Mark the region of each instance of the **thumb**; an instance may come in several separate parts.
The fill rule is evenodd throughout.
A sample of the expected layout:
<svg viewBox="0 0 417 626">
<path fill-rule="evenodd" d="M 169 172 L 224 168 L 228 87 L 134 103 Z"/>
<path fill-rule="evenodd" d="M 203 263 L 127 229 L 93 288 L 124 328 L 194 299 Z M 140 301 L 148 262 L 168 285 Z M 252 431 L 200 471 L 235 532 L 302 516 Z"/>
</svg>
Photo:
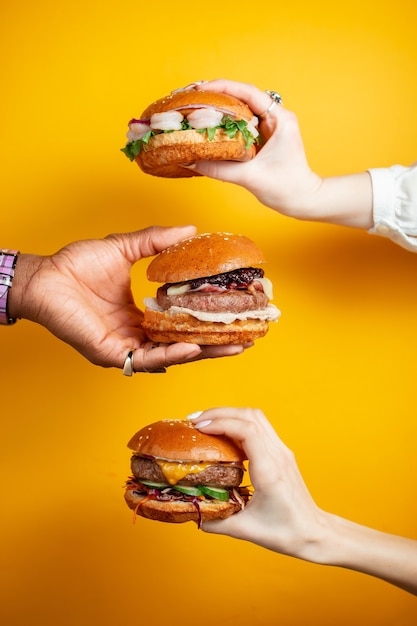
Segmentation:
<svg viewBox="0 0 417 626">
<path fill-rule="evenodd" d="M 170 227 L 152 226 L 141 230 L 128 233 L 121 233 L 110 235 L 105 239 L 113 241 L 122 251 L 124 255 L 129 261 L 132 264 L 141 259 L 157 254 L 166 248 L 196 234 L 196 227 L 192 225 L 187 226 L 178 226 Z"/>
<path fill-rule="evenodd" d="M 240 513 L 236 513 L 228 518 L 221 520 L 215 520 L 202 523 L 201 528 L 202 531 L 212 534 L 220 534 L 227 535 L 232 537 L 236 535 L 235 526 L 236 528 L 236 518 Z"/>
<path fill-rule="evenodd" d="M 246 164 L 239 162 L 235 162 L 229 161 L 225 162 L 217 161 L 201 161 L 188 166 L 182 166 L 197 173 L 213 179 L 239 184 L 244 178 L 245 166 Z"/>
</svg>

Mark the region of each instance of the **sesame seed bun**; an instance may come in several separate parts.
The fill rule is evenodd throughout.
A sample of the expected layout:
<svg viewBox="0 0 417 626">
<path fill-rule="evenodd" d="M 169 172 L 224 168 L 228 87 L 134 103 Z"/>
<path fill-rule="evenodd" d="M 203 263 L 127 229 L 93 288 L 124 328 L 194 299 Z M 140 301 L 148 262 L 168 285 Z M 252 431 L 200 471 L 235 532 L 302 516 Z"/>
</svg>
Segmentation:
<svg viewBox="0 0 417 626">
<path fill-rule="evenodd" d="M 179 109 L 185 112 L 190 110 L 190 104 L 194 109 L 196 105 L 209 105 L 220 110 L 224 110 L 233 115 L 238 119 L 242 119 L 249 121 L 254 115 L 250 108 L 243 102 L 232 96 L 224 93 L 208 91 L 200 91 L 192 89 L 175 91 L 168 95 L 155 101 L 146 108 L 141 115 L 141 119 L 150 119 L 153 114 L 163 112 Z"/>
<path fill-rule="evenodd" d="M 231 439 L 225 436 L 207 434 L 202 432 L 194 427 L 192 422 L 185 420 L 166 419 L 149 424 L 138 431 L 128 442 L 128 448 L 139 454 L 155 456 L 161 458 L 174 461 L 192 461 L 199 462 L 204 461 L 213 463 L 226 462 L 242 462 L 246 457 L 241 447 Z"/>
<path fill-rule="evenodd" d="M 161 283 L 181 282 L 231 271 L 235 269 L 260 265 L 266 261 L 264 254 L 253 241 L 244 235 L 221 232 L 215 232 L 198 235 L 171 246 L 159 253 L 151 262 L 147 270 L 147 276 L 148 280 Z"/>
</svg>

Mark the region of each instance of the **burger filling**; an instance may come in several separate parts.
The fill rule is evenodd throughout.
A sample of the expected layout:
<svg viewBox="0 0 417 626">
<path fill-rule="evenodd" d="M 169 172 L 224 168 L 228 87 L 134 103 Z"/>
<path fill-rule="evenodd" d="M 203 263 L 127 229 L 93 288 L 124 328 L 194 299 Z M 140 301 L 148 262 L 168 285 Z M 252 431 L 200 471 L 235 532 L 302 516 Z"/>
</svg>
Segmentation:
<svg viewBox="0 0 417 626">
<path fill-rule="evenodd" d="M 131 462 L 131 469 L 134 476 L 139 479 L 148 480 L 155 483 L 160 483 L 182 485 L 196 485 L 200 484 L 224 487 L 238 487 L 243 479 L 244 469 L 240 463 L 228 463 L 212 464 L 204 462 L 200 463 L 189 462 L 185 463 L 171 462 L 160 459 L 151 458 L 143 456 L 133 455 Z M 186 474 L 181 476 L 184 470 Z"/>
<path fill-rule="evenodd" d="M 268 304 L 269 296 L 265 293 L 264 288 L 266 281 L 263 277 L 264 273 L 262 269 L 247 268 L 181 283 L 167 283 L 157 290 L 156 302 L 162 309 L 166 310 L 173 306 L 186 308 L 196 311 L 240 313 L 246 311 L 252 311 L 265 308 Z M 272 289 L 269 289 L 270 294 L 272 297 Z"/>
<path fill-rule="evenodd" d="M 207 135 L 209 141 L 213 140 L 217 130 L 221 129 L 232 139 L 240 132 L 245 140 L 245 148 L 247 149 L 257 141 L 259 133 L 256 127 L 258 120 L 255 115 L 250 121 L 236 119 L 230 111 L 220 110 L 208 105 L 190 105 L 180 110 L 176 109 L 164 112 L 153 114 L 150 119 L 131 119 L 128 124 L 129 130 L 127 134 L 128 141 L 125 147 L 120 150 L 132 161 L 149 142 L 152 137 L 158 134 L 167 132 L 193 130 Z"/>
<path fill-rule="evenodd" d="M 211 276 L 178 283 L 167 283 L 158 289 L 156 298 L 145 298 L 145 304 L 148 309 L 161 312 L 167 311 L 171 315 L 184 313 L 192 316 L 203 322 L 217 322 L 229 324 L 237 320 L 255 319 L 273 321 L 277 320 L 280 315 L 279 309 L 268 301 L 273 298 L 272 287 L 270 280 L 264 277 L 263 269 L 249 267 Z"/>
<path fill-rule="evenodd" d="M 134 455 L 131 461 L 132 477 L 127 480 L 126 487 L 138 500 L 137 508 L 150 499 L 166 502 L 179 501 L 191 502 L 196 508 L 199 518 L 199 527 L 201 523 L 200 503 L 204 500 L 232 501 L 243 509 L 250 496 L 248 487 L 240 487 L 244 471 L 243 465 L 239 463 L 221 463 L 217 464 L 188 462 L 171 462 L 149 456 Z M 183 476 L 173 483 L 173 476 Z M 183 475 L 185 466 L 185 471 L 192 469 L 190 473 Z"/>
</svg>

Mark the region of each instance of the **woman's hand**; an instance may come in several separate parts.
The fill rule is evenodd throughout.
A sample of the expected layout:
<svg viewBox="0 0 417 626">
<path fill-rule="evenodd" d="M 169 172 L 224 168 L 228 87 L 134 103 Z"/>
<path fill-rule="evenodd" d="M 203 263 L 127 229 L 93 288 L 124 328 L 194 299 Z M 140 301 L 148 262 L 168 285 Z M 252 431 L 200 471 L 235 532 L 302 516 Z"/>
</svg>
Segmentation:
<svg viewBox="0 0 417 626">
<path fill-rule="evenodd" d="M 27 254 L 23 254 L 18 257 L 13 284 L 9 297 L 9 313 L 11 317 L 21 317 L 41 324 L 57 337 L 72 346 L 91 362 L 104 367 L 122 367 L 130 350 L 134 350 L 134 370 L 152 372 L 172 365 L 202 359 L 240 354 L 246 346 L 201 346 L 183 343 L 173 344 L 154 344 L 149 341 L 141 327 L 143 312 L 136 306 L 131 290 L 130 269 L 140 259 L 158 254 L 163 249 L 195 234 L 196 230 L 194 226 L 170 228 L 154 227 L 126 234 L 113 234 L 103 239 L 78 241 L 66 246 L 51 256 L 45 257 Z"/>
<path fill-rule="evenodd" d="M 255 491 L 244 510 L 224 520 L 203 523 L 202 529 L 208 532 L 224 534 L 250 541 L 274 551 L 295 556 L 307 558 L 313 544 L 321 539 L 326 525 L 325 515 L 318 509 L 307 489 L 298 468 L 293 454 L 280 439 L 263 413 L 259 409 L 243 408 L 217 408 L 204 411 L 200 416 L 192 420 L 196 427 L 209 434 L 225 434 L 241 444 L 249 461 L 250 482 Z"/>
<path fill-rule="evenodd" d="M 249 473 L 254 492 L 244 510 L 224 520 L 205 522 L 201 528 L 207 532 L 227 535 L 252 542 L 274 551 L 320 564 L 339 566 L 374 576 L 391 583 L 417 596 L 417 541 L 381 532 L 355 523 L 319 509 L 311 497 L 298 468 L 293 454 L 280 439 L 262 412 L 258 409 L 240 408 L 214 408 L 190 417 L 196 427 L 209 434 L 226 435 L 240 442 L 249 460 Z"/>
<path fill-rule="evenodd" d="M 263 115 L 271 104 L 271 97 L 265 92 L 252 85 L 228 80 L 214 80 L 196 85 L 196 89 L 223 92 L 238 98 L 246 103 L 258 117 L 261 142 L 261 148 L 251 161 L 243 162 L 221 162 L 217 161 L 199 162 L 192 166 L 195 171 L 212 178 L 240 185 L 248 190 L 263 204 L 285 215 L 300 219 L 326 222 L 367 229 L 373 227 L 372 204 L 372 183 L 368 172 L 343 176 L 324 178 L 313 172 L 308 163 L 297 117 L 293 112 L 279 105 L 274 106 L 267 114 Z"/>
</svg>

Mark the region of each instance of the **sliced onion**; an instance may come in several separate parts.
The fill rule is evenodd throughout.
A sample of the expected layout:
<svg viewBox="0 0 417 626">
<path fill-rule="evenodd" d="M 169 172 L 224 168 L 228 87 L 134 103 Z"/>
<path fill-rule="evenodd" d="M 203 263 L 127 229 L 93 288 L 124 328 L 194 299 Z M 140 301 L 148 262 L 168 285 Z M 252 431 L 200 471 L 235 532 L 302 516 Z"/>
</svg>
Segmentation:
<svg viewBox="0 0 417 626">
<path fill-rule="evenodd" d="M 190 290 L 190 283 L 178 283 L 171 285 L 167 290 L 167 295 L 171 296 L 184 294 Z"/>
<path fill-rule="evenodd" d="M 149 124 L 150 120 L 149 118 L 145 119 L 140 119 L 132 118 L 128 123 L 128 125 L 135 123 L 138 123 Z"/>
<path fill-rule="evenodd" d="M 256 278 L 253 282 L 258 282 L 262 285 L 264 293 L 265 293 L 269 300 L 273 300 L 273 288 L 272 283 L 268 278 L 264 277 L 260 278 Z"/>
<path fill-rule="evenodd" d="M 192 500 L 192 502 L 196 508 L 198 513 L 198 529 L 202 528 L 201 527 L 202 521 L 202 515 L 200 506 L 197 498 L 195 496 Z"/>
</svg>

